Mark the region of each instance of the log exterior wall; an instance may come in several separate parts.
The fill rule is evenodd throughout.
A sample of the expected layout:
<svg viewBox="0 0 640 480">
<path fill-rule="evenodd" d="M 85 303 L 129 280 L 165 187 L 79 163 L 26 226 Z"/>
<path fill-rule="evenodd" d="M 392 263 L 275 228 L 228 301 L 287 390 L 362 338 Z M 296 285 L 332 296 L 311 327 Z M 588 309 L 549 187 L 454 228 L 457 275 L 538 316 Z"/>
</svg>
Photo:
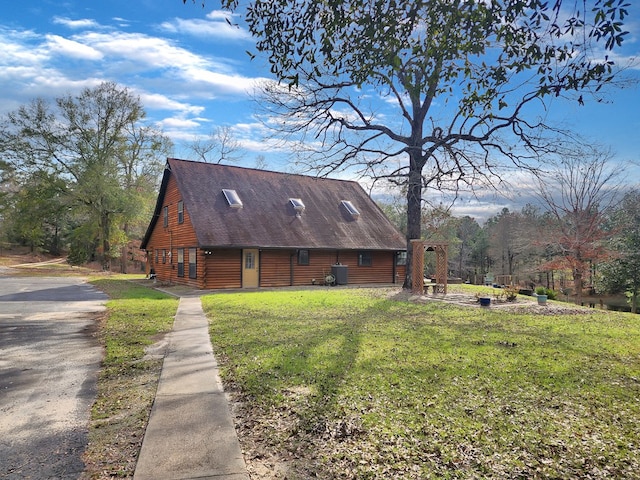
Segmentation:
<svg viewBox="0 0 640 480">
<path fill-rule="evenodd" d="M 163 205 L 147 246 L 147 262 L 148 266 L 147 273 L 153 268 L 158 280 L 162 282 L 184 284 L 198 288 L 203 288 L 204 259 L 201 254 L 202 253 L 197 247 L 197 241 L 188 211 L 184 207 L 182 224 L 178 220 L 178 204 L 182 200 L 174 178 L 170 177 Z M 197 279 L 189 278 L 189 248 L 196 248 L 196 255 Z M 184 249 L 184 276 L 178 277 L 178 249 Z M 164 224 L 164 217 L 165 207 L 167 214 L 167 225 Z"/>
<path fill-rule="evenodd" d="M 147 244 L 147 274 L 152 268 L 160 282 L 182 284 L 201 289 L 229 289 L 242 287 L 242 249 L 215 249 L 207 250 L 199 248 L 189 213 L 185 206 L 182 211 L 183 221 L 178 222 L 178 207 L 181 197 L 174 178 L 170 176 L 160 214 Z M 316 284 L 322 285 L 327 274 L 331 273 L 331 266 L 337 263 L 348 266 L 348 284 L 383 284 L 396 283 L 401 285 L 404 279 L 405 265 L 395 266 L 396 256 L 394 251 L 371 251 L 371 266 L 358 266 L 358 252 L 350 250 L 309 250 L 309 265 L 298 265 L 298 251 L 293 249 L 261 249 L 259 259 L 259 277 L 260 287 L 300 286 Z M 189 259 L 195 248 L 196 278 L 190 278 Z M 184 263 L 183 274 L 179 276 L 178 257 L 179 249 L 183 249 Z M 167 214 L 167 226 L 164 223 L 165 206 Z"/>
<path fill-rule="evenodd" d="M 288 286 L 292 285 L 291 274 L 292 262 L 296 261 L 295 254 L 295 250 L 283 249 L 285 250 L 264 250 L 260 252 L 259 261 L 260 275 L 259 279 L 261 287 L 269 287 Z"/>
<path fill-rule="evenodd" d="M 202 288 L 209 289 L 217 289 L 242 288 L 242 250 L 238 249 L 216 249 L 211 251 L 211 254 L 206 255 L 205 270 L 203 273 L 203 284 Z"/>
<path fill-rule="evenodd" d="M 354 284 L 403 283 L 406 266 L 394 266 L 395 260 L 395 252 L 386 251 L 382 252 L 372 252 L 372 266 L 358 266 L 358 251 L 320 250 L 309 250 L 309 265 L 298 265 L 297 250 L 262 250 L 260 256 L 260 287 L 299 286 L 317 284 L 323 284 L 325 276 L 332 271 L 332 265 L 339 263 L 347 266 L 348 284 Z"/>
<path fill-rule="evenodd" d="M 348 265 L 348 284 L 355 284 L 402 283 L 404 279 L 404 266 L 396 266 L 394 271 L 394 266 L 396 259 L 395 252 L 371 252 L 372 259 L 371 266 L 358 266 L 358 251 L 341 251 L 339 258 L 339 262 L 344 265 Z"/>
</svg>

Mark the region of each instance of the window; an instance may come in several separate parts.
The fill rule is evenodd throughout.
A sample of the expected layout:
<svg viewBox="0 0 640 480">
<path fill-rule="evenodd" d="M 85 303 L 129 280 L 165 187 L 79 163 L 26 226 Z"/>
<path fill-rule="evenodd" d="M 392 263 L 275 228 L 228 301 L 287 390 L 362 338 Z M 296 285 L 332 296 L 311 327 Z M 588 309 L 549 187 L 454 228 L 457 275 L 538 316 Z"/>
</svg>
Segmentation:
<svg viewBox="0 0 640 480">
<path fill-rule="evenodd" d="M 401 251 L 396 253 L 396 264 L 397 266 L 406 265 L 407 256 L 407 252 L 405 251 Z"/>
<path fill-rule="evenodd" d="M 242 208 L 243 204 L 239 196 L 235 190 L 231 189 L 223 189 L 222 191 L 229 206 L 233 208 Z"/>
<path fill-rule="evenodd" d="M 189 278 L 194 279 L 198 278 L 197 277 L 197 249 L 195 248 L 189 248 L 189 254 L 188 252 L 189 258 L 188 257 L 189 264 Z"/>
<path fill-rule="evenodd" d="M 178 269 L 177 276 L 180 277 L 184 277 L 184 249 L 182 248 L 178 248 L 177 251 L 178 259 L 177 261 L 178 265 Z"/>
<path fill-rule="evenodd" d="M 293 207 L 296 212 L 297 215 L 301 215 L 304 211 L 305 210 L 305 206 L 301 199 L 299 198 L 289 198 L 289 201 Z"/>
<path fill-rule="evenodd" d="M 301 249 L 299 250 L 298 251 L 298 257 L 297 262 L 298 260 L 298 265 L 308 266 L 310 264 L 309 261 L 309 250 L 307 249 Z"/>
<path fill-rule="evenodd" d="M 255 269 L 255 256 L 253 252 L 246 252 L 245 255 L 245 269 Z"/>
<path fill-rule="evenodd" d="M 342 204 L 349 214 L 355 219 L 356 219 L 360 216 L 360 212 L 357 209 L 350 201 L 346 200 L 342 200 Z"/>
<path fill-rule="evenodd" d="M 369 251 L 362 251 L 358 252 L 358 266 L 372 266 L 372 253 Z"/>
<path fill-rule="evenodd" d="M 182 200 L 180 200 L 177 205 L 177 210 L 178 224 L 182 224 L 184 221 L 184 205 Z"/>
<path fill-rule="evenodd" d="M 158 264 L 159 262 L 159 250 L 157 249 L 155 249 L 155 263 Z"/>
<path fill-rule="evenodd" d="M 167 253 L 166 249 L 163 249 L 162 254 L 162 263 L 166 265 Z"/>
<path fill-rule="evenodd" d="M 168 206 L 165 206 L 163 209 L 163 225 L 165 228 L 168 227 L 168 219 L 169 215 L 168 210 Z"/>
</svg>

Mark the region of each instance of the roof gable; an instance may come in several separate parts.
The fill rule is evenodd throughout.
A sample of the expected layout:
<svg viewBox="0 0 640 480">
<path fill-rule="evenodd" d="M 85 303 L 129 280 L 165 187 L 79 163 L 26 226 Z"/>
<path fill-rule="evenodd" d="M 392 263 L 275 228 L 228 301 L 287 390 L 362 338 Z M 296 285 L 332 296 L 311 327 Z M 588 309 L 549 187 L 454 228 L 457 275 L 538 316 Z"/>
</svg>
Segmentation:
<svg viewBox="0 0 640 480">
<path fill-rule="evenodd" d="M 404 237 L 390 222 L 357 182 L 323 178 L 175 159 L 168 159 L 154 216 L 141 247 L 145 247 L 161 210 L 169 176 L 173 175 L 196 233 L 199 247 L 249 247 L 402 250 L 407 246 Z M 235 190 L 242 208 L 233 208 L 223 190 Z M 355 216 L 342 202 L 347 200 L 360 214 Z"/>
</svg>

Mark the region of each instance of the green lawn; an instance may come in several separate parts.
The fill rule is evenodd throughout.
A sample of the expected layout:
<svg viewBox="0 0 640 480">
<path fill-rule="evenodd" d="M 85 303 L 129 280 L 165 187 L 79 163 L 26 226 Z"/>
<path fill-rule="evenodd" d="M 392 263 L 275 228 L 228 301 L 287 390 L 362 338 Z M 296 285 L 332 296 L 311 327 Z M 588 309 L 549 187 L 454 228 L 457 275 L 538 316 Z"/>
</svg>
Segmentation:
<svg viewBox="0 0 640 480">
<path fill-rule="evenodd" d="M 582 315 L 535 315 L 441 303 L 417 304 L 385 298 L 380 289 L 320 289 L 316 290 L 223 294 L 203 296 L 203 305 L 211 320 L 211 336 L 225 386 L 243 401 L 239 430 L 242 443 L 254 442 L 264 456 L 277 455 L 289 468 L 288 478 L 418 479 L 437 478 L 640 478 L 640 317 L 627 314 L 588 310 Z"/>
<path fill-rule="evenodd" d="M 97 388 L 97 397 L 92 409 L 88 446 L 84 456 L 86 468 L 80 479 L 132 478 L 157 386 L 163 359 L 145 357 L 145 347 L 151 345 L 171 330 L 179 300 L 131 281 L 134 275 L 92 279 L 91 283 L 109 295 L 107 309 L 100 323 L 100 339 L 105 348 Z"/>
</svg>

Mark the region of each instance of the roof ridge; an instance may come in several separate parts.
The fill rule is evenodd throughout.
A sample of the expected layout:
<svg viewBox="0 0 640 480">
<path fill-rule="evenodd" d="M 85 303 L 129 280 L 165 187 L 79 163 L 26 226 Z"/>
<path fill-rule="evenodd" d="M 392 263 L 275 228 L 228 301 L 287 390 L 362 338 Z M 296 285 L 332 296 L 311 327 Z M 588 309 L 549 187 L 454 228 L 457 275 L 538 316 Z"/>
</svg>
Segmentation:
<svg viewBox="0 0 640 480">
<path fill-rule="evenodd" d="M 268 170 L 252 167 L 246 167 L 244 166 L 205 162 L 197 160 L 182 159 L 173 157 L 168 157 L 167 162 L 173 161 L 196 164 L 209 166 L 213 168 L 223 168 L 236 169 L 255 172 L 279 175 L 300 177 L 309 179 L 334 181 L 354 183 L 359 184 L 358 180 L 345 179 L 322 176 L 314 176 L 302 173 L 290 172 L 285 172 L 274 170 Z"/>
</svg>

